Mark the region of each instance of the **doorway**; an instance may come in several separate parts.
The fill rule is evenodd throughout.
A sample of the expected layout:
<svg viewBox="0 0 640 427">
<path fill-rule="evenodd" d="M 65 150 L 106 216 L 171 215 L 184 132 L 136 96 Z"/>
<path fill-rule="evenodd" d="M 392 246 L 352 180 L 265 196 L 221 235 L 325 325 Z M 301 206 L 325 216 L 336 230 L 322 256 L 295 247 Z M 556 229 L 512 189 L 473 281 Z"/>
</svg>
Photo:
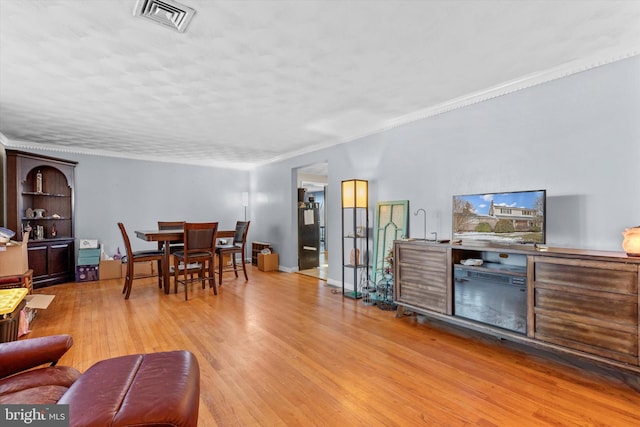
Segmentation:
<svg viewBox="0 0 640 427">
<path fill-rule="evenodd" d="M 298 207 L 298 273 L 318 278 L 322 280 L 327 280 L 328 272 L 328 253 L 326 221 L 327 211 L 326 207 L 328 179 L 328 162 L 323 162 L 302 167 L 297 169 L 297 198 L 295 202 Z"/>
</svg>

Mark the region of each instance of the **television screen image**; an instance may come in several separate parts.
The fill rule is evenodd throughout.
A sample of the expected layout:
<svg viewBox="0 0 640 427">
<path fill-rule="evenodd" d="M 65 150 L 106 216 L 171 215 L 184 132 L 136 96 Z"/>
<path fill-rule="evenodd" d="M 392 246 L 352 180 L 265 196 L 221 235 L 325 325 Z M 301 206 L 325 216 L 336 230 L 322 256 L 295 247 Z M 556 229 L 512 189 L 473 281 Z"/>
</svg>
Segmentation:
<svg viewBox="0 0 640 427">
<path fill-rule="evenodd" d="M 545 233 L 546 223 L 545 219 L 546 199 L 546 190 L 536 190 L 534 191 L 523 191 L 453 196 L 453 239 L 465 241 L 481 241 L 504 244 L 522 244 L 533 243 L 544 244 L 546 239 Z"/>
</svg>

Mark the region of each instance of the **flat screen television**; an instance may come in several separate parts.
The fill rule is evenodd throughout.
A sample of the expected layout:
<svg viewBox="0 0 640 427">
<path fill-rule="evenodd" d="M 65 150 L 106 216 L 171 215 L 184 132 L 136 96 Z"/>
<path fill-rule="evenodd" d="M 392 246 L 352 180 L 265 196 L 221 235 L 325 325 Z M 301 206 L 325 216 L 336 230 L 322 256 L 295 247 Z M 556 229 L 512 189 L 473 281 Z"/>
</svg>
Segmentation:
<svg viewBox="0 0 640 427">
<path fill-rule="evenodd" d="M 546 243 L 546 190 L 532 190 L 530 191 L 520 191 L 453 196 L 453 239 L 465 242 L 476 241 L 504 244 Z"/>
</svg>

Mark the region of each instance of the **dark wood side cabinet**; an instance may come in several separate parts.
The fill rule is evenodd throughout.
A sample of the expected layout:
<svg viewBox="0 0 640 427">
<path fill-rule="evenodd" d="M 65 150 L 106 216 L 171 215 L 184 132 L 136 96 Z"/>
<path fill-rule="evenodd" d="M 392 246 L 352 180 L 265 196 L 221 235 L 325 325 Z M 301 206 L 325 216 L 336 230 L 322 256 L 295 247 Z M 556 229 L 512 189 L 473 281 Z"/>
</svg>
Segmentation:
<svg viewBox="0 0 640 427">
<path fill-rule="evenodd" d="M 539 251 L 532 247 L 469 246 L 431 243 L 416 241 L 396 241 L 394 245 L 396 300 L 400 314 L 408 310 L 460 327 L 470 329 L 534 347 L 579 357 L 606 365 L 640 373 L 640 258 L 628 256 L 621 252 L 613 252 L 555 248 Z M 456 310 L 456 280 L 454 271 L 464 259 L 487 259 L 491 261 L 517 258 L 523 271 L 521 275 L 526 282 L 520 286 L 526 294 L 526 329 L 520 333 L 457 315 Z M 490 272 L 484 266 L 466 267 L 481 275 Z"/>
<path fill-rule="evenodd" d="M 74 201 L 75 167 L 77 162 L 13 150 L 7 150 L 7 226 L 18 233 L 31 229 L 28 246 L 29 266 L 34 272 L 33 283 L 36 288 L 75 280 L 74 245 Z"/>
</svg>

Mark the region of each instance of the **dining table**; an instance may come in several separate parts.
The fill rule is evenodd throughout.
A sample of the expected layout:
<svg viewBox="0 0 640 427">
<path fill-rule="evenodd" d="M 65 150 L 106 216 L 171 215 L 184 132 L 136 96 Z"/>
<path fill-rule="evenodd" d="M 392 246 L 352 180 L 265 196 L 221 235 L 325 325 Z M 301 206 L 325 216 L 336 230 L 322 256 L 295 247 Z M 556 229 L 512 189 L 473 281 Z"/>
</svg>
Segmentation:
<svg viewBox="0 0 640 427">
<path fill-rule="evenodd" d="M 163 287 L 166 295 L 170 290 L 170 242 L 180 241 L 184 240 L 184 229 L 155 229 L 153 230 L 136 230 L 135 233 L 137 237 L 145 241 L 164 242 L 163 246 L 164 250 L 164 260 L 162 264 L 162 269 Z M 216 240 L 223 238 L 233 238 L 235 230 L 219 230 L 216 234 Z"/>
<path fill-rule="evenodd" d="M 165 294 L 168 294 L 170 290 L 170 247 L 169 242 L 182 241 L 184 237 L 184 233 L 183 229 L 174 229 L 164 230 L 156 229 L 154 230 L 136 230 L 135 233 L 137 237 L 145 241 L 164 242 L 163 246 L 164 248 L 164 260 L 162 263 L 162 270 L 163 285 Z"/>
</svg>

